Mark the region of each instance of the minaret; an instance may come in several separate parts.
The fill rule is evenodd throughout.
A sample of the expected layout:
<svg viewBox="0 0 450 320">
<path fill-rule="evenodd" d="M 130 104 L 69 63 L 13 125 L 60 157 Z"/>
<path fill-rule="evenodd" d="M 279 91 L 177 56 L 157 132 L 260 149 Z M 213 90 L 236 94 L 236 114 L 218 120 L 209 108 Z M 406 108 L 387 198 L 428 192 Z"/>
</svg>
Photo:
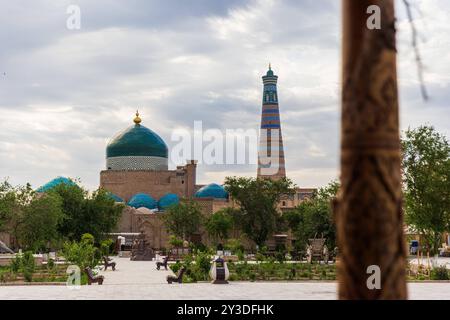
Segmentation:
<svg viewBox="0 0 450 320">
<path fill-rule="evenodd" d="M 277 82 L 278 76 L 274 75 L 274 74 L 269 63 L 269 69 L 266 74 L 262 78 L 264 86 L 263 90 L 262 111 L 261 122 L 260 139 L 258 155 L 258 163 L 257 178 L 263 178 L 278 179 L 286 176 L 283 144 L 281 130 L 281 126 L 279 109 L 277 91 Z"/>
</svg>

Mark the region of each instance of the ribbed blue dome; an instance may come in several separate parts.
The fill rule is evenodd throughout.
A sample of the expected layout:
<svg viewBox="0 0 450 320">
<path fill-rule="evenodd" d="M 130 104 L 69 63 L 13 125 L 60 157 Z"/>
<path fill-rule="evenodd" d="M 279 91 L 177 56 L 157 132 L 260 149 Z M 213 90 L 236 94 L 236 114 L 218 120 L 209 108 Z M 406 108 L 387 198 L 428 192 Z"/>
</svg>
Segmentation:
<svg viewBox="0 0 450 320">
<path fill-rule="evenodd" d="M 46 192 L 52 189 L 61 184 L 70 185 L 68 186 L 75 185 L 76 185 L 76 183 L 69 179 L 65 177 L 58 177 L 54 179 L 45 184 L 37 189 L 36 192 Z"/>
<path fill-rule="evenodd" d="M 160 199 L 158 203 L 158 206 L 160 210 L 163 210 L 168 208 L 169 206 L 174 205 L 179 203 L 179 199 L 178 195 L 171 193 L 169 193 L 160 198 Z"/>
<path fill-rule="evenodd" d="M 151 130 L 139 124 L 135 124 L 115 136 L 109 143 L 106 150 L 106 158 L 132 156 L 148 156 L 168 158 L 168 148 L 167 146 L 160 136 Z"/>
<path fill-rule="evenodd" d="M 137 209 L 137 208 L 144 207 L 150 209 L 156 209 L 157 207 L 157 201 L 150 196 L 146 194 L 142 193 L 138 193 L 132 197 L 128 203 L 128 205 Z"/>
<path fill-rule="evenodd" d="M 228 194 L 223 187 L 215 183 L 212 183 L 208 185 L 203 187 L 196 192 L 195 197 L 200 198 L 213 198 L 226 199 L 228 198 Z"/>
<path fill-rule="evenodd" d="M 124 200 L 118 196 L 114 194 L 109 192 L 108 194 L 110 198 L 114 200 L 116 202 L 124 202 Z"/>
</svg>

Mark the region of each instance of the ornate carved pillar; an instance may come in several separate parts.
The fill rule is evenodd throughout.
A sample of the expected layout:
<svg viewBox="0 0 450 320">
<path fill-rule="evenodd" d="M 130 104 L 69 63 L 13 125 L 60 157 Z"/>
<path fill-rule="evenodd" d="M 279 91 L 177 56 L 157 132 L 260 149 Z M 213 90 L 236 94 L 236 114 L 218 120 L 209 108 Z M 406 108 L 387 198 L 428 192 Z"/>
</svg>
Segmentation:
<svg viewBox="0 0 450 320">
<path fill-rule="evenodd" d="M 343 0 L 343 72 L 341 146 L 341 189 L 335 204 L 335 212 L 340 253 L 340 261 L 338 267 L 339 299 L 407 299 L 405 279 L 405 259 L 406 255 L 404 242 L 401 186 L 399 124 L 396 67 L 395 21 L 393 0 Z M 369 30 L 365 24 L 370 15 L 366 13 L 369 5 L 377 5 L 381 10 L 381 29 Z M 371 275 L 366 268 L 372 265 L 380 266 L 381 289 L 369 289 L 366 282 Z"/>
</svg>

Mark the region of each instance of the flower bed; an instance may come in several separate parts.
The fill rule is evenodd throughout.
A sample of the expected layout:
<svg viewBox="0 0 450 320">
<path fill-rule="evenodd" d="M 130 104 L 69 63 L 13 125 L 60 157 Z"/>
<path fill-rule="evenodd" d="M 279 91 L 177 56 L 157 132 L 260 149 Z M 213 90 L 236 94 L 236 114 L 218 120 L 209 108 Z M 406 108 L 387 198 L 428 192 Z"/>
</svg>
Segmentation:
<svg viewBox="0 0 450 320">
<path fill-rule="evenodd" d="M 65 282 L 67 279 L 66 268 L 68 267 L 64 265 L 55 266 L 53 268 L 49 268 L 45 265 L 37 266 L 30 277 L 26 277 L 23 271 L 14 271 L 8 266 L 4 267 L 0 267 L 0 285 L 6 283 L 10 284 L 15 283 L 19 284 L 27 282 L 50 283 L 54 282 L 56 283 Z"/>
<path fill-rule="evenodd" d="M 244 262 L 242 263 L 228 263 L 228 267 L 230 272 L 230 281 L 271 281 L 302 280 L 326 280 L 331 281 L 336 280 L 336 268 L 335 264 L 318 264 L 296 263 L 280 263 L 272 262 L 250 263 Z"/>
</svg>

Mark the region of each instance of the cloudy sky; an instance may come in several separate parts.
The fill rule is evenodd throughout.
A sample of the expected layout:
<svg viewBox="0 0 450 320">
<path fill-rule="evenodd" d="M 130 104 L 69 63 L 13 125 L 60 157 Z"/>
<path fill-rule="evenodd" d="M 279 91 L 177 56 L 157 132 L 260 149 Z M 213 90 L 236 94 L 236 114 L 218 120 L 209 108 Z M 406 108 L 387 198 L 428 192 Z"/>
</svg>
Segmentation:
<svg viewBox="0 0 450 320">
<path fill-rule="evenodd" d="M 79 177 L 87 188 L 94 189 L 99 185 L 99 173 L 105 166 L 105 149 L 108 139 L 131 124 L 136 108 L 140 109 L 144 125 L 159 133 L 170 147 L 172 131 L 180 128 L 192 131 L 195 120 L 202 120 L 204 128 L 231 129 L 257 129 L 260 121 L 262 77 L 270 61 L 279 79 L 278 87 L 288 175 L 301 187 L 319 187 L 338 177 L 340 46 L 340 1 L 332 0 L 160 0 L 95 0 L 27 0 L 1 1 L 0 54 L 0 178 L 7 177 L 14 184 L 31 183 L 36 187 L 57 176 Z M 425 80 L 432 100 L 425 102 L 421 99 L 411 41 L 411 32 L 401 1 L 397 1 L 401 122 L 402 129 L 429 123 L 450 138 L 450 2 L 446 0 L 417 0 L 412 2 L 417 26 L 420 31 L 420 47 L 425 67 Z M 226 175 L 256 175 L 255 165 L 199 165 L 198 183 L 221 182 Z M 81 29 L 69 30 L 65 24 L 69 16 L 66 12 L 68 5 L 78 5 L 81 11 Z"/>
</svg>

